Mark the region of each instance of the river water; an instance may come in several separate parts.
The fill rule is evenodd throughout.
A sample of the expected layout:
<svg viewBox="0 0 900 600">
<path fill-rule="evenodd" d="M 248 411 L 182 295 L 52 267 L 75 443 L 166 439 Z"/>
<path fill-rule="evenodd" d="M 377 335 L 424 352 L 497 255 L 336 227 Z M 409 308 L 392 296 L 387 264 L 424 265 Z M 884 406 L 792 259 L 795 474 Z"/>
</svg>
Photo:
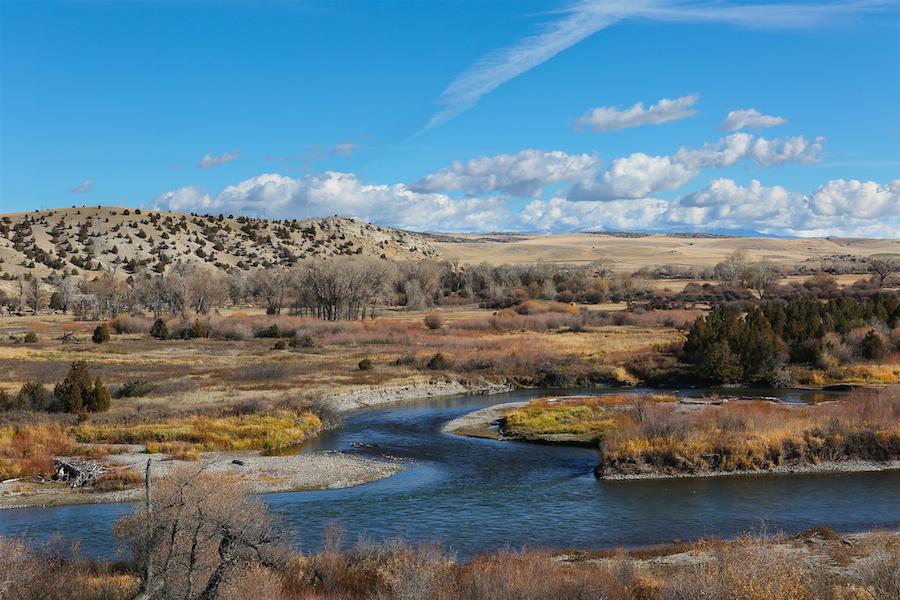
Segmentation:
<svg viewBox="0 0 900 600">
<path fill-rule="evenodd" d="M 348 541 L 403 538 L 409 541 L 438 541 L 461 557 L 498 548 L 544 547 L 593 549 L 614 546 L 635 546 L 716 536 L 729 537 L 746 531 L 795 532 L 824 523 L 840 531 L 900 526 L 900 471 L 874 473 L 769 475 L 635 481 L 598 481 L 591 472 L 597 463 L 596 450 L 464 438 L 440 432 L 446 422 L 463 414 L 496 403 L 524 400 L 543 395 L 584 393 L 577 390 L 526 390 L 491 396 L 467 396 L 427 400 L 360 411 L 346 415 L 342 426 L 305 445 L 300 451 L 350 450 L 371 457 L 388 456 L 407 461 L 407 470 L 384 480 L 342 490 L 270 494 L 263 497 L 302 550 L 316 550 L 321 544 L 324 526 L 335 521 L 346 529 Z M 79 539 L 82 551 L 91 556 L 114 558 L 121 550 L 111 531 L 114 520 L 131 509 L 127 504 L 102 504 L 0 511 L 0 535 L 21 535 L 36 542 L 57 535 Z M 777 392 L 791 402 L 808 400 L 806 391 Z M 378 446 L 355 450 L 354 442 Z M 679 393 L 699 394 L 697 390 Z"/>
</svg>

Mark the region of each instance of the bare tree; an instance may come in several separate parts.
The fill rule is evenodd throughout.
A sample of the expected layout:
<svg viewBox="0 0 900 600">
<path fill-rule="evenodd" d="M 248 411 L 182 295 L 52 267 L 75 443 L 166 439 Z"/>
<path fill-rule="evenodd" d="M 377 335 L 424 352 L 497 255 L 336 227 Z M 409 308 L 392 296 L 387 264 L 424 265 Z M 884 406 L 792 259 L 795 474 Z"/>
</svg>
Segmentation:
<svg viewBox="0 0 900 600">
<path fill-rule="evenodd" d="M 717 278 L 733 285 L 741 285 L 746 277 L 748 269 L 747 257 L 745 252 L 741 250 L 734 250 L 726 259 L 715 266 L 715 273 Z"/>
<path fill-rule="evenodd" d="M 287 274 L 283 269 L 275 268 L 256 271 L 249 279 L 248 284 L 249 293 L 254 297 L 263 300 L 266 305 L 266 310 L 267 314 L 281 314 L 288 282 L 288 278 Z"/>
<path fill-rule="evenodd" d="M 900 271 L 900 262 L 893 256 L 871 256 L 867 260 L 870 270 L 874 272 L 878 279 L 880 288 L 885 286 L 891 276 Z"/>
<path fill-rule="evenodd" d="M 778 280 L 779 274 L 778 267 L 770 261 L 764 260 L 749 266 L 744 277 L 745 283 L 752 289 L 758 292 L 760 298 L 762 298 L 768 290 L 772 288 Z"/>
<path fill-rule="evenodd" d="M 38 277 L 33 275 L 25 288 L 25 299 L 27 304 L 32 310 L 33 314 L 37 314 L 44 303 L 44 299 L 45 295 Z"/>
<path fill-rule="evenodd" d="M 259 568 L 274 569 L 281 565 L 286 553 L 265 504 L 254 495 L 246 482 L 237 479 L 211 475 L 207 464 L 178 467 L 163 479 L 154 482 L 153 491 L 145 507 L 119 521 L 115 529 L 129 544 L 144 573 L 151 572 L 153 577 L 145 586 L 143 597 L 182 598 L 190 600 L 210 600 L 217 597 L 230 581 L 248 569 Z"/>
</svg>

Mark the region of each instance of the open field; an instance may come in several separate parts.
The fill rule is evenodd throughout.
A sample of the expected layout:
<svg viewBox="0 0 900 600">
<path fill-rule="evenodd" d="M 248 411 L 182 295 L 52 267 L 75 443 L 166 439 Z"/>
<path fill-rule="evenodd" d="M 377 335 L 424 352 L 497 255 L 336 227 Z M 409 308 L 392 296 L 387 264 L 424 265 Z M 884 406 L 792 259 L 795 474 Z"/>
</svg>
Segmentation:
<svg viewBox="0 0 900 600">
<path fill-rule="evenodd" d="M 492 264 L 548 262 L 574 263 L 604 260 L 611 261 L 616 270 L 635 271 L 644 267 L 655 267 L 662 264 L 671 264 L 688 267 L 709 267 L 724 259 L 735 250 L 745 251 L 750 259 L 756 261 L 765 259 L 780 265 L 795 265 L 809 259 L 817 259 L 839 255 L 861 255 L 900 253 L 900 240 L 877 240 L 846 238 L 774 238 L 678 236 L 660 234 L 625 236 L 596 233 L 580 233 L 549 235 L 532 234 L 457 234 L 433 237 L 430 241 L 441 253 L 442 258 L 468 264 L 487 262 Z"/>
</svg>

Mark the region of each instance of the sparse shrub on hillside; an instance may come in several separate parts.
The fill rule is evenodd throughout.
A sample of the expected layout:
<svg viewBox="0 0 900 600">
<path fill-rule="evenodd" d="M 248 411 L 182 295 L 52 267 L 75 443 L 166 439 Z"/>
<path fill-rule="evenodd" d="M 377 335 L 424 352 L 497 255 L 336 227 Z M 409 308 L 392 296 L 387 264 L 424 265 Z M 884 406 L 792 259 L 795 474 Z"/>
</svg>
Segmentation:
<svg viewBox="0 0 900 600">
<path fill-rule="evenodd" d="M 96 344 L 101 344 L 110 341 L 110 332 L 108 326 L 104 323 L 97 326 L 94 330 L 92 336 L 92 341 Z"/>
</svg>

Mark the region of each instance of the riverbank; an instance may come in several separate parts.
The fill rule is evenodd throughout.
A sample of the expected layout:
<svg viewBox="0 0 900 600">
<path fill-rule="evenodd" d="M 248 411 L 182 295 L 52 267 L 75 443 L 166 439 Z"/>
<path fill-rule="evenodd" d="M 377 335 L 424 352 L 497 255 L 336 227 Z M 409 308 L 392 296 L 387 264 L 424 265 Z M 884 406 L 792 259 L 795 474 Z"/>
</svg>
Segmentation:
<svg viewBox="0 0 900 600">
<path fill-rule="evenodd" d="M 444 432 L 470 437 L 560 445 L 580 445 L 597 447 L 601 458 L 594 472 L 600 480 L 629 480 L 708 477 L 735 475 L 873 472 L 900 469 L 900 437 L 893 407 L 898 400 L 897 389 L 858 390 L 841 400 L 818 404 L 784 403 L 773 397 L 687 398 L 660 395 L 612 394 L 605 396 L 577 396 L 544 398 L 532 401 L 495 405 L 456 418 L 442 427 Z"/>
<path fill-rule="evenodd" d="M 402 462 L 394 460 L 376 460 L 343 453 L 329 452 L 283 456 L 264 456 L 257 452 L 209 452 L 200 454 L 199 460 L 208 472 L 247 480 L 255 493 L 265 493 L 346 488 L 388 477 L 403 470 Z M 89 488 L 72 488 L 62 482 L 13 481 L 0 484 L 0 509 L 25 507 L 138 501 L 142 498 L 143 488 L 133 484 L 125 489 L 110 491 L 95 491 Z M 148 454 L 139 446 L 118 454 L 110 455 L 103 463 L 113 471 L 129 469 L 137 473 L 143 473 L 147 460 L 151 461 L 152 480 L 163 479 L 175 468 L 188 463 L 162 454 Z"/>
<path fill-rule="evenodd" d="M 511 385 L 491 382 L 486 380 L 468 380 L 446 377 L 395 385 L 367 386 L 336 394 L 324 396 L 319 402 L 322 406 L 337 413 L 390 404 L 429 398 L 467 394 L 495 394 L 507 392 L 513 389 Z"/>
</svg>

